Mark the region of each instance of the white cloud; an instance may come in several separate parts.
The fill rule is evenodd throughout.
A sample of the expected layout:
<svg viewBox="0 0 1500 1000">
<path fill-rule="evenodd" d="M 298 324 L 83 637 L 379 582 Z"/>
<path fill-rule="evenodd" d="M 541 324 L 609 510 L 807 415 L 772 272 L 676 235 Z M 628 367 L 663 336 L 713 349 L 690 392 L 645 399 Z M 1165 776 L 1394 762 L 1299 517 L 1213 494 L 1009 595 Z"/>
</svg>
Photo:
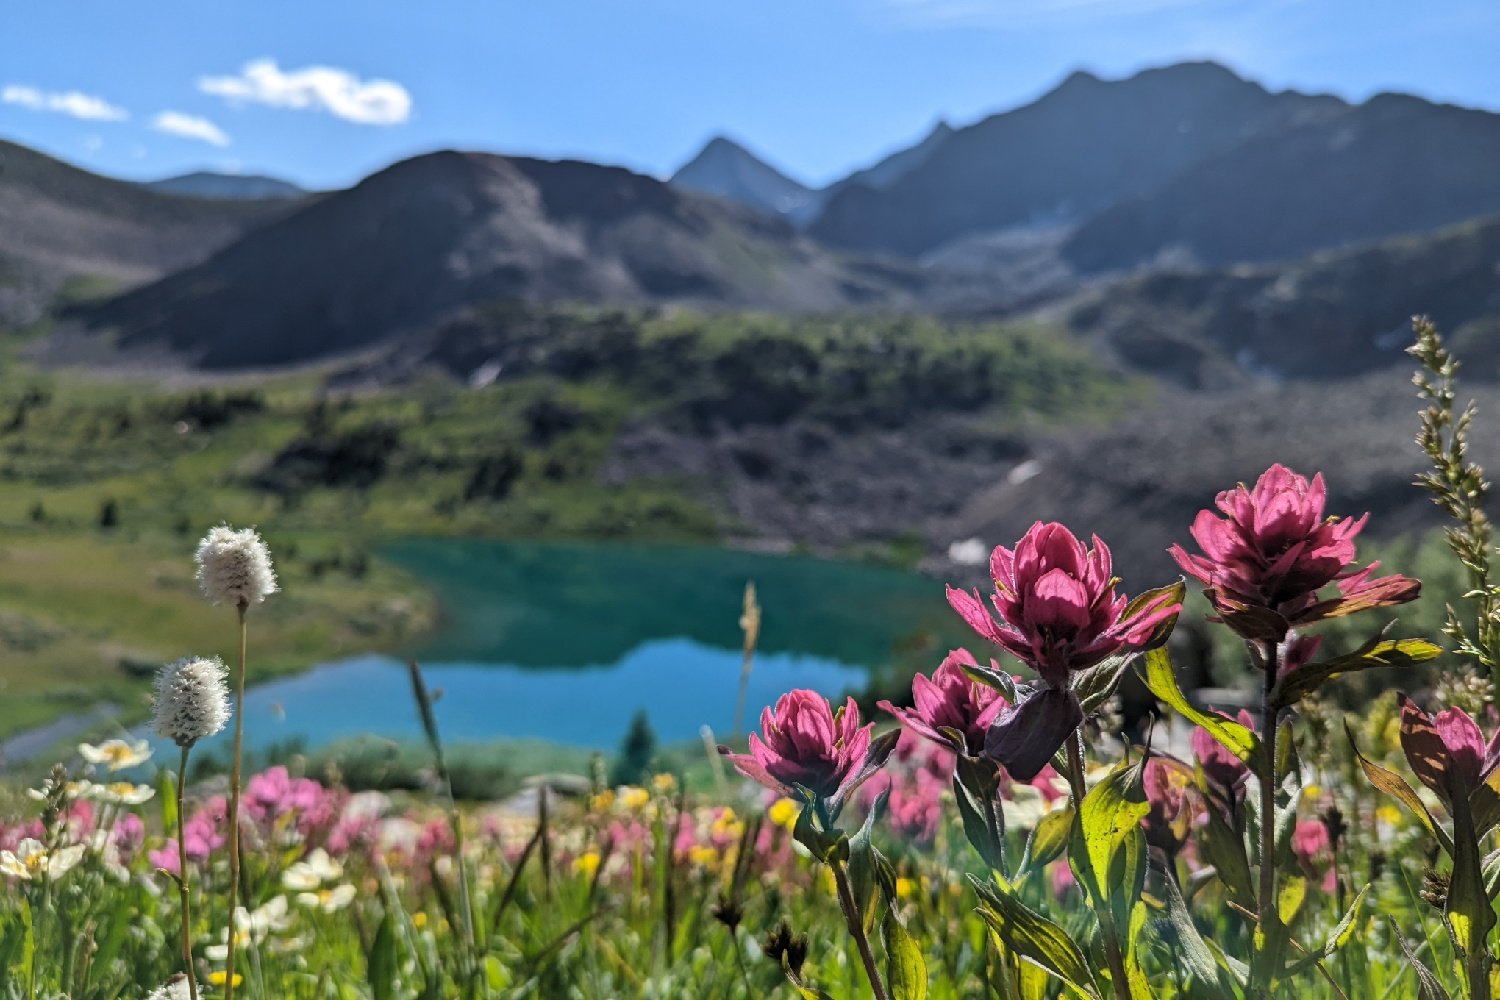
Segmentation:
<svg viewBox="0 0 1500 1000">
<path fill-rule="evenodd" d="M 259 59 L 246 64 L 238 75 L 200 78 L 197 85 L 200 91 L 237 103 L 251 102 L 298 110 L 321 110 L 348 121 L 367 125 L 392 125 L 408 121 L 413 101 L 408 91 L 397 82 L 380 79 L 362 80 L 346 70 L 322 65 L 287 71 L 281 70 L 274 59 Z"/>
<path fill-rule="evenodd" d="M 199 140 L 218 147 L 225 147 L 231 144 L 231 138 L 209 119 L 174 111 L 162 111 L 151 120 L 151 128 L 157 131 L 181 137 Z"/>
<path fill-rule="evenodd" d="M 12 84 L 0 89 L 0 102 L 11 104 L 37 111 L 63 114 L 80 119 L 106 121 L 125 121 L 129 116 L 125 109 L 113 105 L 101 98 L 76 91 L 56 92 L 46 92 L 30 86 Z"/>
</svg>

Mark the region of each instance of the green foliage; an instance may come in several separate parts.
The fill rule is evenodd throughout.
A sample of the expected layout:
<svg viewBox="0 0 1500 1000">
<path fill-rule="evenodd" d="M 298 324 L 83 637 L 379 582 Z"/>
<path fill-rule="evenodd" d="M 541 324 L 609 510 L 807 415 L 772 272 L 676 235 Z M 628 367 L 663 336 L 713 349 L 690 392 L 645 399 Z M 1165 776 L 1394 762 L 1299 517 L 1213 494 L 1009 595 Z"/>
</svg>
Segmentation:
<svg viewBox="0 0 1500 1000">
<path fill-rule="evenodd" d="M 643 708 L 634 714 L 610 772 L 610 784 L 615 785 L 632 785 L 640 783 L 651 767 L 657 748 L 657 740 L 646 712 Z"/>
</svg>

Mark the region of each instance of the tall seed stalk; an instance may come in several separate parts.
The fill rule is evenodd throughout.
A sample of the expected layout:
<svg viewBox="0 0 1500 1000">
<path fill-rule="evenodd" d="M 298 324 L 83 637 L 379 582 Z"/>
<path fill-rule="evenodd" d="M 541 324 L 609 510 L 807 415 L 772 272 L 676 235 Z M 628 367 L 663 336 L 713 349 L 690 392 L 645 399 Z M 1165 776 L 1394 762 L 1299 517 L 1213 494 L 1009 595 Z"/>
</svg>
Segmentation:
<svg viewBox="0 0 1500 1000">
<path fill-rule="evenodd" d="M 423 730 L 434 757 L 437 776 L 446 797 L 446 813 L 454 839 L 454 847 L 459 886 L 460 928 L 463 934 L 464 954 L 463 976 L 465 996 L 478 996 L 482 962 L 476 934 L 471 887 L 465 858 L 463 828 L 456 804 L 451 777 L 446 761 L 430 696 L 417 661 L 408 661 L 408 668 L 414 699 L 417 705 Z"/>
<path fill-rule="evenodd" d="M 229 921 L 226 962 L 225 1000 L 234 1000 L 237 935 L 235 923 L 241 872 L 239 815 L 243 748 L 243 711 L 247 650 L 247 633 L 246 616 L 249 600 L 242 597 L 237 604 L 238 620 L 238 652 L 236 674 L 236 698 L 234 712 L 235 725 L 228 819 L 230 878 L 228 901 Z"/>
<path fill-rule="evenodd" d="M 743 607 L 740 625 L 743 632 L 743 655 L 734 720 L 733 734 L 736 739 L 744 733 L 744 718 L 755 650 L 761 625 L 761 610 L 758 601 L 754 582 L 746 582 L 743 598 Z"/>
<path fill-rule="evenodd" d="M 181 945 L 183 953 L 184 971 L 188 984 L 190 1000 L 199 1000 L 198 986 L 193 965 L 191 939 L 190 888 L 188 877 L 188 861 L 185 839 L 184 795 L 191 743 L 181 746 L 180 763 L 175 794 L 176 801 L 179 874 L 177 881 L 181 900 Z"/>
</svg>

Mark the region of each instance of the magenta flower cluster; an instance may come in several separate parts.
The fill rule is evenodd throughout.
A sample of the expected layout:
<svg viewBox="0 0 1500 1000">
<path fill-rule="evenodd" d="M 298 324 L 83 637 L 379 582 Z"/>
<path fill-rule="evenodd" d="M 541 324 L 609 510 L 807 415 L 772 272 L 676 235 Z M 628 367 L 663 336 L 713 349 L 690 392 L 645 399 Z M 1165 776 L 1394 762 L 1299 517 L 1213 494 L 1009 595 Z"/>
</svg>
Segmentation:
<svg viewBox="0 0 1500 1000">
<path fill-rule="evenodd" d="M 1321 472 L 1310 480 L 1278 464 L 1271 466 L 1250 489 L 1242 485 L 1219 494 L 1214 504 L 1223 517 L 1208 509 L 1199 512 L 1190 530 L 1203 553 L 1195 556 L 1176 544 L 1169 550 L 1183 570 L 1206 585 L 1205 594 L 1224 621 L 1246 638 L 1279 641 L 1292 629 L 1373 607 L 1402 604 L 1418 597 L 1420 582 L 1400 575 L 1374 576 L 1378 563 L 1356 570 L 1354 539 L 1365 526 L 1369 514 L 1347 520 L 1325 518 L 1326 488 Z M 1336 584 L 1337 596 L 1320 596 L 1321 589 Z"/>
</svg>

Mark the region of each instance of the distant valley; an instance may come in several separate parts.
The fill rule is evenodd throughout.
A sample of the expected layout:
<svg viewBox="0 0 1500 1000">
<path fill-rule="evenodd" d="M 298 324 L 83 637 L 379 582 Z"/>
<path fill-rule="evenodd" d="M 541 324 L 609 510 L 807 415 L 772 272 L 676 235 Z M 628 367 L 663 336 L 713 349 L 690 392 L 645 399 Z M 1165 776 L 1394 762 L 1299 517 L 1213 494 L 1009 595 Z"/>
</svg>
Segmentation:
<svg viewBox="0 0 1500 1000">
<path fill-rule="evenodd" d="M 636 481 L 672 485 L 711 507 L 721 535 L 842 552 L 877 546 L 942 559 L 951 541 L 1009 533 L 1033 514 L 1184 525 L 1196 499 L 1149 487 L 1174 471 L 1164 452 L 1183 412 L 1211 435 L 1219 477 L 1252 477 L 1270 454 L 1328 467 L 1336 494 L 1423 522 L 1425 507 L 1411 504 L 1413 402 L 1400 385 L 1411 313 L 1433 314 L 1482 380 L 1500 373 L 1500 115 L 1387 94 L 1356 105 L 1328 96 L 1269 91 L 1214 64 L 1194 62 L 1109 81 L 1079 72 L 1033 103 L 962 125 L 941 123 L 918 143 L 821 189 L 802 184 L 723 136 L 665 180 L 596 164 L 450 150 L 396 163 L 346 190 L 310 194 L 276 179 L 197 174 L 143 186 L 96 176 L 13 144 L 0 143 L 0 327 L 27 332 L 27 357 L 44 367 L 137 365 L 209 379 L 318 363 L 326 392 L 399 391 L 431 375 L 486 389 L 546 378 L 596 386 L 611 415 L 557 479 L 606 490 Z M 1042 356 L 1050 399 L 1021 394 L 992 364 L 1018 375 Z M 1246 406 L 1304 415 L 1302 424 L 1248 420 Z M 1090 460 L 1096 450 L 1140 463 L 1116 474 Z M 1316 422 L 1314 444 L 1277 447 Z M 1371 451 L 1350 444 L 1379 431 Z"/>
</svg>

